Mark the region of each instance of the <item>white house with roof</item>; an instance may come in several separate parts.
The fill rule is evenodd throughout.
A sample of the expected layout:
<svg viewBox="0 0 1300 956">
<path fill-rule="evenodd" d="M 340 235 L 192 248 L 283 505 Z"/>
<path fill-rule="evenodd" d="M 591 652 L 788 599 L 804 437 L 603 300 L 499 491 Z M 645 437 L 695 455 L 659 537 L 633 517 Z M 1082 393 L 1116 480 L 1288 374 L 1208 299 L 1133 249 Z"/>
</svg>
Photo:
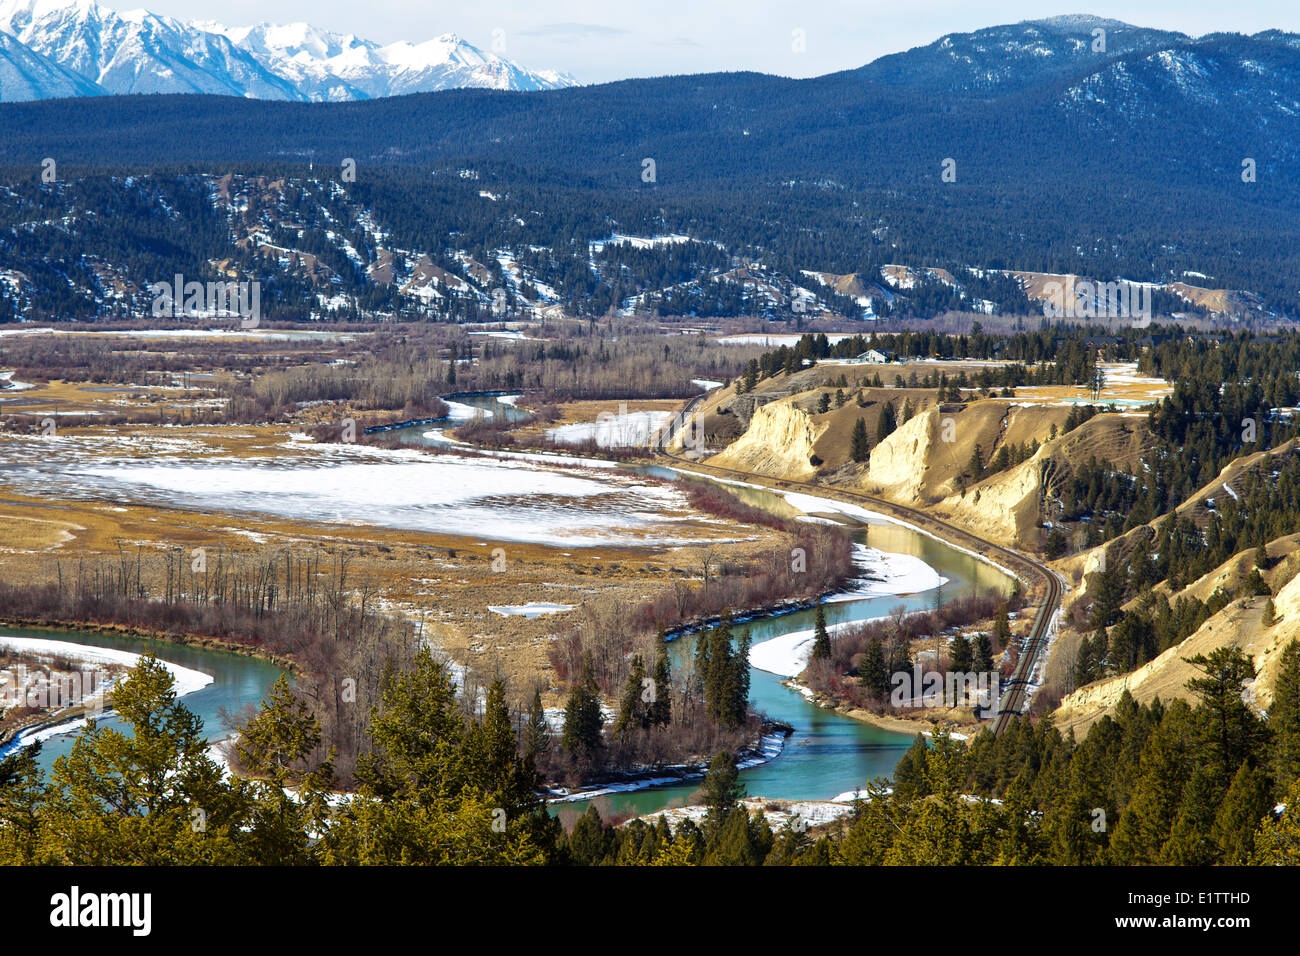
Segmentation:
<svg viewBox="0 0 1300 956">
<path fill-rule="evenodd" d="M 897 357 L 895 352 L 891 350 L 878 348 L 872 348 L 858 355 L 856 361 L 867 364 L 887 364 L 896 361 Z"/>
</svg>

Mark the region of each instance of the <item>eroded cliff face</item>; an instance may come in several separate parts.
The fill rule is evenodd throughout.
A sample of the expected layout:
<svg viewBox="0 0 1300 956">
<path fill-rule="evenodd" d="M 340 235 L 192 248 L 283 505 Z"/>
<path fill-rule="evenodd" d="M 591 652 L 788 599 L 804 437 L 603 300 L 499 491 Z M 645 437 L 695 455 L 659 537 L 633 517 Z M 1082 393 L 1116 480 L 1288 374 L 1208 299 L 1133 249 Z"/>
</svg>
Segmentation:
<svg viewBox="0 0 1300 956">
<path fill-rule="evenodd" d="M 1255 656 L 1255 665 L 1258 673 L 1255 690 L 1256 701 L 1262 707 L 1271 706 L 1282 653 L 1291 642 L 1300 638 L 1300 575 L 1296 575 L 1280 589 L 1274 599 L 1276 620 L 1273 625 L 1262 629 L 1260 653 Z"/>
<path fill-rule="evenodd" d="M 708 463 L 767 476 L 802 480 L 812 477 L 817 470 L 813 462 L 813 446 L 825 427 L 816 425 L 811 417 L 787 399 L 764 405 L 756 409 L 748 427 L 742 436 L 722 452 L 710 459 Z"/>
<path fill-rule="evenodd" d="M 1046 449 L 1041 449 L 1034 457 L 987 479 L 973 489 L 968 489 L 965 495 L 955 494 L 940 502 L 936 510 L 962 526 L 987 539 L 1016 547 L 1036 549 L 1040 535 L 1041 460 L 1046 454 Z"/>
<path fill-rule="evenodd" d="M 1040 459 L 1046 452 L 1042 449 L 1032 458 L 961 491 L 962 475 L 978 440 L 982 438 L 991 445 L 996 437 L 996 419 L 988 435 L 968 427 L 936 408 L 913 417 L 872 450 L 862 489 L 905 505 L 932 508 L 935 513 L 994 541 L 1019 546 L 1037 546 L 1040 491 Z M 951 440 L 945 440 L 945 427 L 951 434 Z"/>
<path fill-rule="evenodd" d="M 914 504 L 924 497 L 927 473 L 939 423 L 939 413 L 935 408 L 911 418 L 871 450 L 865 483 L 872 492 L 903 504 Z"/>
</svg>

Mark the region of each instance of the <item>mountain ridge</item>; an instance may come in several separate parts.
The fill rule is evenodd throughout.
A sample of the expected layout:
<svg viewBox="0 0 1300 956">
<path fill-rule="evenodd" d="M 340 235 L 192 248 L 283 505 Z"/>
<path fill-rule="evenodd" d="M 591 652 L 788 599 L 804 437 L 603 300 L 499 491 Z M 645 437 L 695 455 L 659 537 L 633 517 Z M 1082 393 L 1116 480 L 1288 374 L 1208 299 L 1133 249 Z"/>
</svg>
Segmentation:
<svg viewBox="0 0 1300 956">
<path fill-rule="evenodd" d="M 915 60 L 797 80 L 757 73 L 696 74 L 531 92 L 464 89 L 336 103 L 275 102 L 211 95 L 72 98 L 0 106 L 6 160 L 18 185 L 48 157 L 58 158 L 60 176 L 196 168 L 218 176 L 234 169 L 300 177 L 313 162 L 322 178 L 348 158 L 363 172 L 346 191 L 388 205 L 413 233 L 409 247 L 435 251 L 444 240 L 416 237 L 436 221 L 445 234 L 473 233 L 516 251 L 599 239 L 611 229 L 645 235 L 680 233 L 781 259 L 787 276 L 808 269 L 837 274 L 873 273 L 883 263 L 1109 277 L 1169 284 L 1189 274 L 1213 275 L 1215 289 L 1250 290 L 1272 313 L 1300 316 L 1300 294 L 1289 277 L 1300 271 L 1300 233 L 1293 206 L 1300 179 L 1300 37 L 1280 33 L 1187 35 L 1110 28 L 1107 53 L 1091 51 L 1095 20 L 1045 26 L 1032 23 L 994 28 L 916 49 Z M 362 42 L 298 33 L 275 44 L 291 53 L 294 42 L 339 55 Z M 468 177 L 480 185 L 441 213 L 435 200 L 446 184 Z M 1029 64 L 1009 79 L 997 71 L 1006 57 Z M 953 73 L 953 50 L 968 51 L 971 63 Z M 937 308 L 949 293 L 933 288 L 929 308 Z M 585 247 L 564 252 L 585 268 Z M 1069 55 L 1037 55 L 1043 42 Z M 941 177 L 949 158 L 955 177 Z"/>
<path fill-rule="evenodd" d="M 346 101 L 467 87 L 518 90 L 542 90 L 577 85 L 571 76 L 555 71 L 532 71 L 448 33 L 419 44 L 404 40 L 386 46 L 351 34 L 335 34 L 304 23 L 228 27 L 214 21 L 185 22 L 141 9 L 119 12 L 91 0 L 5 0 L 0 5 L 0 33 L 8 38 L 0 48 L 0 100 L 17 101 L 104 94 L 204 93 L 293 102 Z"/>
</svg>

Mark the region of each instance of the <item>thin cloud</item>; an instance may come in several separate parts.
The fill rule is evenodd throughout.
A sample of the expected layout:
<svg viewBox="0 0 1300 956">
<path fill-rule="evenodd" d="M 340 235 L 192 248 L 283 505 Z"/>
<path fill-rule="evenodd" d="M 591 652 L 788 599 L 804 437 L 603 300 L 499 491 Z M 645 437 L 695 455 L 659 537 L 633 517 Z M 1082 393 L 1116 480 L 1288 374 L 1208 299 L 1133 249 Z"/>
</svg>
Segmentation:
<svg viewBox="0 0 1300 956">
<path fill-rule="evenodd" d="M 630 35 L 630 30 L 597 24 L 567 22 L 563 23 L 546 24 L 519 32 L 523 36 L 574 39 L 602 39 Z"/>
<path fill-rule="evenodd" d="M 671 37 L 652 40 L 648 41 L 650 45 L 664 47 L 699 47 L 703 45 L 700 42 L 692 38 L 684 36 L 679 35 Z"/>
</svg>

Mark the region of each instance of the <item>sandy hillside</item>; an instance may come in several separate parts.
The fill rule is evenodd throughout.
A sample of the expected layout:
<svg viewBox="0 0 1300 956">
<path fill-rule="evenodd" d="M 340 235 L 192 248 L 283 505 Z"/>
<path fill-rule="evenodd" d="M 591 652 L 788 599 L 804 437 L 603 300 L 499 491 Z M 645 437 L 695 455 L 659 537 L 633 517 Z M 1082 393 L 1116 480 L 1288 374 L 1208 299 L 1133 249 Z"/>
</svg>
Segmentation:
<svg viewBox="0 0 1300 956">
<path fill-rule="evenodd" d="M 1023 404 L 1016 398 L 985 398 L 958 404 L 938 405 L 935 389 L 858 386 L 859 381 L 887 380 L 912 373 L 910 366 L 841 366 L 825 363 L 811 370 L 765 380 L 749 395 L 736 395 L 732 386 L 713 395 L 697 410 L 711 443 L 725 446 L 709 463 L 768 477 L 820 482 L 881 497 L 907 506 L 932 508 L 943 517 L 997 542 L 1032 549 L 1042 548 L 1043 500 L 1082 463 L 1094 459 L 1122 467 L 1135 467 L 1150 443 L 1144 418 L 1130 414 L 1104 412 L 1064 435 L 1070 404 Z M 1002 448 L 1029 450 L 1035 441 L 1041 447 L 1029 460 L 980 478 L 971 467 L 976 450 L 987 469 Z M 871 448 L 868 463 L 858 463 L 851 459 L 851 437 L 856 421 L 863 419 Z M 882 442 L 876 442 L 879 419 L 888 402 L 901 425 Z M 823 395 L 832 398 L 827 412 L 817 411 Z M 835 407 L 836 390 L 844 394 L 844 405 Z M 911 406 L 911 419 L 903 422 L 905 406 Z"/>
<path fill-rule="evenodd" d="M 1191 697 L 1186 687 L 1187 681 L 1203 674 L 1188 661 L 1194 657 L 1224 647 L 1238 647 L 1251 657 L 1259 674 L 1249 693 L 1257 707 L 1264 709 L 1270 705 L 1281 653 L 1288 644 L 1300 637 L 1300 577 L 1292 577 L 1275 596 L 1277 620 L 1272 626 L 1264 626 L 1262 620 L 1266 597 L 1249 597 L 1236 600 L 1206 622 L 1191 636 L 1133 672 L 1092 683 L 1068 695 L 1055 713 L 1057 725 L 1063 732 L 1072 729 L 1079 738 L 1104 714 L 1112 710 L 1126 688 L 1140 703 L 1148 703 L 1158 696 L 1163 700 Z M 1219 569 L 1205 577 L 1213 579 L 1226 571 Z M 1242 556 L 1237 556 L 1229 564 L 1237 563 Z"/>
<path fill-rule="evenodd" d="M 1260 623 L 1266 598 L 1242 596 L 1247 578 L 1255 566 L 1255 549 L 1243 550 L 1174 594 L 1165 581 L 1154 589 L 1174 602 L 1185 597 L 1206 601 L 1218 590 L 1239 596 L 1181 644 L 1170 649 L 1131 674 L 1100 680 L 1065 697 L 1058 712 L 1061 724 L 1083 730 L 1113 706 L 1126 686 L 1140 701 L 1186 695 L 1185 682 L 1198 674 L 1185 660 L 1222 646 L 1239 646 L 1253 657 L 1259 674 L 1253 694 L 1261 707 L 1270 702 L 1279 653 L 1293 639 L 1300 636 L 1300 533 L 1272 540 L 1267 546 L 1271 566 L 1261 573 L 1274 595 L 1278 623 L 1266 628 Z M 1057 564 L 1064 576 L 1076 586 L 1066 601 L 1067 619 L 1074 610 L 1087 611 L 1104 552 L 1111 561 L 1127 561 L 1139 539 L 1153 540 L 1156 522 L 1133 529 L 1109 545 L 1083 552 Z M 1226 489 L 1248 469 L 1264 464 L 1265 455 L 1259 454 L 1235 461 L 1179 508 L 1178 513 L 1203 525 L 1212 502 L 1227 495 Z M 1077 635 L 1067 633 L 1057 652 L 1065 655 L 1077 642 Z M 1275 455 L 1292 449 L 1287 444 L 1274 451 Z"/>
</svg>

